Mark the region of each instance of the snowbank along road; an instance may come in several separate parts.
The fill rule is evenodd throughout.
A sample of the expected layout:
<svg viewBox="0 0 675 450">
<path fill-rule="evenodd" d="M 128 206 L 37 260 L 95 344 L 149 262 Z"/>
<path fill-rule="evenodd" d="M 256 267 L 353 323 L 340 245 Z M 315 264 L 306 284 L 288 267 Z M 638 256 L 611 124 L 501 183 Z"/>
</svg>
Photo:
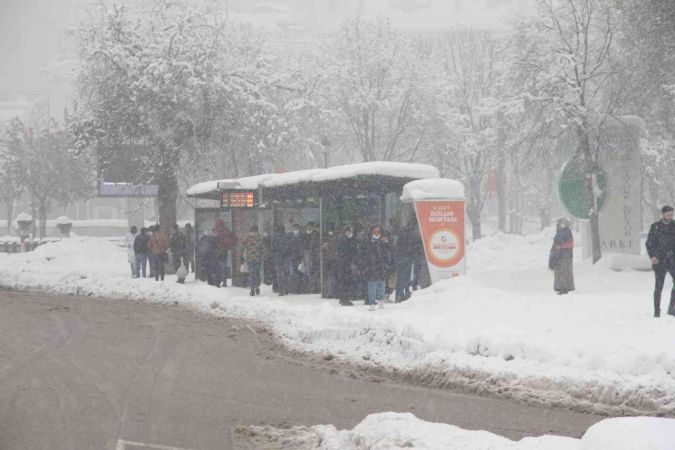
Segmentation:
<svg viewBox="0 0 675 450">
<path fill-rule="evenodd" d="M 0 449 L 68 449 L 163 450 L 247 448 L 232 440 L 237 426 L 266 425 L 283 428 L 295 425 L 332 424 L 341 428 L 352 428 L 368 414 L 385 411 L 412 412 L 422 419 L 450 423 L 467 429 L 484 429 L 512 438 L 548 433 L 579 437 L 599 416 L 521 405 L 508 400 L 468 395 L 399 384 L 363 373 L 338 360 L 324 361 L 320 356 L 295 360 L 264 329 L 252 322 L 236 321 L 193 312 L 177 307 L 125 301 L 0 291 Z"/>
</svg>

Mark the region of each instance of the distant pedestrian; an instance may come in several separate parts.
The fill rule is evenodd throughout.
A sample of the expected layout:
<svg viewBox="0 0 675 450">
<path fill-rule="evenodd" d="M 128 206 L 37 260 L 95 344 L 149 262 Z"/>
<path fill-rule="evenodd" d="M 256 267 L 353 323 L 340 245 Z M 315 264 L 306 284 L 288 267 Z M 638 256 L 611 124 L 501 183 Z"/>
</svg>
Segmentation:
<svg viewBox="0 0 675 450">
<path fill-rule="evenodd" d="M 424 246 L 417 221 L 415 220 L 413 228 L 414 234 L 414 245 L 412 269 L 412 274 L 411 287 L 412 291 L 415 291 L 421 287 L 427 287 L 430 283 Z"/>
<path fill-rule="evenodd" d="M 291 251 L 290 255 L 291 263 L 291 270 L 289 280 L 289 292 L 302 294 L 306 292 L 307 281 L 306 270 L 303 260 L 304 253 L 303 250 L 303 240 L 302 231 L 300 225 L 296 223 L 292 227 L 292 232 L 290 236 L 290 245 Z"/>
<path fill-rule="evenodd" d="M 214 226 L 212 230 L 214 235 L 218 240 L 218 256 L 219 266 L 213 268 L 218 270 L 218 274 L 213 278 L 217 278 L 216 285 L 220 287 L 222 281 L 222 287 L 227 287 L 227 280 L 231 275 L 231 268 L 229 264 L 229 256 L 233 249 L 235 249 L 238 242 L 238 238 L 235 233 L 227 228 L 223 219 L 219 218 L 215 222 Z"/>
<path fill-rule="evenodd" d="M 132 278 L 137 278 L 138 276 L 135 260 L 134 243 L 137 233 L 137 226 L 132 226 L 129 232 L 126 236 L 126 241 L 128 261 L 130 265 L 131 272 Z"/>
<path fill-rule="evenodd" d="M 271 241 L 271 247 L 270 256 L 275 274 L 277 291 L 279 296 L 286 296 L 289 292 L 289 279 L 292 267 L 292 257 L 293 251 L 292 247 L 293 243 L 291 235 L 287 234 L 283 225 L 277 225 Z"/>
<path fill-rule="evenodd" d="M 260 271 L 264 256 L 264 243 L 263 238 L 260 234 L 257 226 L 251 226 L 249 231 L 242 244 L 244 256 L 244 260 L 248 267 L 250 295 L 253 296 L 260 294 L 260 286 L 261 282 L 260 277 Z"/>
<path fill-rule="evenodd" d="M 165 275 L 165 265 L 168 259 L 167 252 L 170 246 L 169 240 L 165 233 L 161 229 L 159 225 L 155 225 L 149 243 L 149 248 L 151 256 L 151 263 L 153 270 L 153 274 L 156 281 L 162 280 L 163 282 Z"/>
<path fill-rule="evenodd" d="M 549 258 L 549 268 L 554 271 L 554 290 L 560 295 L 564 295 L 575 290 L 573 271 L 573 254 L 574 242 L 571 230 L 571 224 L 568 219 L 562 218 L 558 220 L 556 233 L 550 253 Z"/>
<path fill-rule="evenodd" d="M 305 269 L 305 273 L 307 280 L 306 293 L 315 293 L 320 292 L 320 235 L 317 226 L 313 221 L 307 222 L 306 232 L 303 238 L 303 262 Z"/>
<path fill-rule="evenodd" d="M 186 245 L 184 233 L 181 230 L 178 224 L 174 224 L 173 227 L 170 246 L 171 250 L 172 260 L 174 270 L 178 270 L 178 269 L 183 262 L 183 257 L 185 250 Z"/>
<path fill-rule="evenodd" d="M 135 258 L 135 264 L 137 277 L 146 278 L 146 270 L 149 252 L 149 243 L 150 237 L 147 233 L 147 228 L 141 228 L 140 233 L 135 237 L 133 247 Z"/>
<path fill-rule="evenodd" d="M 667 273 L 670 273 L 674 285 L 671 291 L 670 302 L 667 314 L 675 316 L 675 221 L 673 221 L 673 208 L 670 206 L 664 206 L 661 211 L 662 215 L 662 219 L 651 225 L 646 244 L 646 248 L 651 261 L 652 267 L 655 275 L 654 304 L 654 317 L 660 317 L 660 311 L 661 297 Z"/>
<path fill-rule="evenodd" d="M 362 246 L 361 252 L 361 256 L 363 263 L 363 271 L 367 281 L 367 299 L 366 304 L 369 305 L 371 310 L 375 310 L 375 305 L 379 304 L 380 308 L 384 308 L 385 284 L 388 277 L 392 261 L 392 252 L 391 247 L 386 238 L 384 240 L 382 230 L 379 224 L 371 227 L 369 235 Z"/>
<path fill-rule="evenodd" d="M 358 288 L 357 277 L 359 255 L 358 252 L 358 242 L 352 227 L 348 225 L 343 228 L 342 235 L 338 238 L 336 248 L 337 255 L 336 270 L 336 289 L 339 302 L 342 306 L 352 306 L 353 302 L 357 297 Z"/>
<path fill-rule="evenodd" d="M 410 291 L 411 283 L 412 266 L 418 250 L 415 230 L 417 226 L 416 221 L 412 220 L 399 232 L 395 247 L 396 282 L 395 299 L 397 303 L 409 299 L 411 295 Z"/>
<path fill-rule="evenodd" d="M 194 230 L 190 223 L 186 223 L 183 231 L 185 238 L 185 244 L 183 254 L 183 259 L 185 264 L 188 271 L 194 273 L 195 269 L 194 267 L 195 255 L 195 237 Z"/>
<path fill-rule="evenodd" d="M 205 281 L 212 286 L 220 287 L 221 279 L 221 263 L 219 259 L 220 249 L 219 239 L 211 232 L 203 235 L 199 239 L 197 245 L 198 262 L 199 266 L 198 274 L 200 280 Z"/>
<path fill-rule="evenodd" d="M 337 245 L 338 237 L 336 234 L 336 227 L 334 223 L 329 223 L 326 228 L 323 238 L 323 242 L 321 246 L 321 256 L 323 259 L 323 286 L 320 286 L 320 291 L 325 298 L 338 298 L 337 281 Z"/>
</svg>

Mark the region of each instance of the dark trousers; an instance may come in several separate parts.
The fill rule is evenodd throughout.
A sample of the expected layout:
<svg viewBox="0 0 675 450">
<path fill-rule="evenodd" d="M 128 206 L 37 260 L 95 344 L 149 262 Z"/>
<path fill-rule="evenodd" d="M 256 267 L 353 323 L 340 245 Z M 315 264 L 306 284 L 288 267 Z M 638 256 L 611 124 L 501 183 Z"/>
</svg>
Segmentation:
<svg viewBox="0 0 675 450">
<path fill-rule="evenodd" d="M 411 257 L 396 257 L 396 300 L 401 300 L 409 295 L 411 283 L 411 276 L 413 261 Z"/>
<path fill-rule="evenodd" d="M 151 255 L 151 266 L 153 270 L 153 275 L 156 281 L 160 280 L 164 280 L 165 273 L 165 269 L 166 253 L 156 254 Z"/>
<path fill-rule="evenodd" d="M 357 282 L 351 270 L 351 264 L 347 263 L 338 263 L 336 281 L 336 286 L 335 288 L 338 298 L 343 301 L 348 301 L 355 300 L 357 296 L 356 294 L 358 289 Z"/>
<path fill-rule="evenodd" d="M 249 283 L 249 288 L 254 289 L 259 288 L 261 283 L 261 262 L 257 261 L 249 261 L 247 262 L 249 273 L 248 277 Z"/>
<path fill-rule="evenodd" d="M 658 265 L 654 267 L 655 279 L 654 302 L 654 309 L 655 313 L 660 313 L 660 308 L 662 291 L 664 286 L 667 272 L 671 274 L 671 280 L 675 283 L 675 265 L 670 264 L 670 267 L 664 267 Z M 670 303 L 669 305 L 668 314 L 675 315 L 675 285 L 674 285 L 671 291 Z"/>
<path fill-rule="evenodd" d="M 135 265 L 136 275 L 137 279 L 139 277 L 146 278 L 146 269 L 147 265 L 148 255 L 144 253 L 135 253 Z"/>
<path fill-rule="evenodd" d="M 206 280 L 209 285 L 214 286 L 220 287 L 221 279 L 221 265 L 219 260 L 213 258 L 211 259 L 204 259 L 202 271 L 204 272 Z"/>
<path fill-rule="evenodd" d="M 289 287 L 290 263 L 286 260 L 274 260 L 274 269 L 275 273 L 276 281 L 277 292 L 281 294 L 287 294 L 289 291 Z"/>
</svg>

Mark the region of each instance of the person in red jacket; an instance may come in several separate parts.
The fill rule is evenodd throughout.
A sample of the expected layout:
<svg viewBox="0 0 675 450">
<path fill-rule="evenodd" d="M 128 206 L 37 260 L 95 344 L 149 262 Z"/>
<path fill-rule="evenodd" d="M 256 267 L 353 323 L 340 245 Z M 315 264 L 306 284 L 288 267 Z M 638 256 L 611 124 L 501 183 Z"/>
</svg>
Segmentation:
<svg viewBox="0 0 675 450">
<path fill-rule="evenodd" d="M 222 279 L 222 287 L 227 287 L 227 279 L 230 273 L 228 262 L 230 252 L 236 247 L 238 240 L 236 234 L 227 228 L 223 219 L 219 218 L 215 222 L 214 226 L 212 230 L 213 234 L 218 240 L 219 247 L 218 250 L 218 259 L 220 263 L 220 275 L 216 281 L 216 282 L 219 287 Z"/>
</svg>

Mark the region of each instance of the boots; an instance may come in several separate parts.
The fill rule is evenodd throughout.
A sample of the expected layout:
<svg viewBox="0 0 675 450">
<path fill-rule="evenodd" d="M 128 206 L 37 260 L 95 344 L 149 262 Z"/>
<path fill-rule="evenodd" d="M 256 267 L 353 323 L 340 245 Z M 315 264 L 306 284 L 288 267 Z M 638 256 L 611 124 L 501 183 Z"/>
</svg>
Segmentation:
<svg viewBox="0 0 675 450">
<path fill-rule="evenodd" d="M 255 295 L 260 295 L 260 288 L 256 287 L 258 288 L 255 288 Z"/>
<path fill-rule="evenodd" d="M 255 296 L 255 289 L 252 288 L 250 291 L 250 295 L 251 297 Z"/>
</svg>

